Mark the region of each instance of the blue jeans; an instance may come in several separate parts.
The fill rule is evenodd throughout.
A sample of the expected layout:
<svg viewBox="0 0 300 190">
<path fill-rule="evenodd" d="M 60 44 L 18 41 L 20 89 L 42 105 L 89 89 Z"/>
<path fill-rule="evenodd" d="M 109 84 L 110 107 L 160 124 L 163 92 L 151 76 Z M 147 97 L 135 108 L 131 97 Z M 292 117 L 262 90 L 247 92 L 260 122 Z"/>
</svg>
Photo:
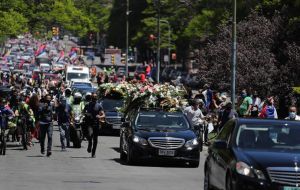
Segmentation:
<svg viewBox="0 0 300 190">
<path fill-rule="evenodd" d="M 45 143 L 46 133 L 48 137 L 47 152 L 51 152 L 52 144 L 52 140 L 53 128 L 52 124 L 40 124 L 40 140 L 41 152 L 44 152 L 45 150 Z"/>
<path fill-rule="evenodd" d="M 68 123 L 62 123 L 64 124 L 59 124 L 60 138 L 61 144 L 61 148 L 64 149 L 65 149 L 67 144 L 67 147 L 70 147 L 70 124 Z M 66 140 L 66 145 L 65 143 Z"/>
</svg>

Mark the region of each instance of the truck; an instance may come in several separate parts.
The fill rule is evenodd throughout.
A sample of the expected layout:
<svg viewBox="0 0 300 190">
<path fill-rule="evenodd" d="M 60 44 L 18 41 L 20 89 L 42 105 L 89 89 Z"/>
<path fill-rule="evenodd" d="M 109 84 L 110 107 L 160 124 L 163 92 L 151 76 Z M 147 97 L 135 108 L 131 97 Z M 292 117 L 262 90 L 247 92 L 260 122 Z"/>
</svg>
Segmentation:
<svg viewBox="0 0 300 190">
<path fill-rule="evenodd" d="M 84 66 L 78 66 L 69 65 L 66 69 L 66 76 L 65 81 L 70 84 L 72 82 L 90 82 L 90 72 L 88 67 Z"/>
</svg>

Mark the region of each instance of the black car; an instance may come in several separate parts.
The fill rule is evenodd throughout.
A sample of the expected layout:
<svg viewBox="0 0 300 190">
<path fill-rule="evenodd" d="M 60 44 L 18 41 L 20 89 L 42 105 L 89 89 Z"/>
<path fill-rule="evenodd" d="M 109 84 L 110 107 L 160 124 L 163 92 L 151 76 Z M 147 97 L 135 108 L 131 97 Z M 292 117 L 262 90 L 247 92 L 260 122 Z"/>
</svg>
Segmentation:
<svg viewBox="0 0 300 190">
<path fill-rule="evenodd" d="M 119 99 L 103 98 L 100 102 L 100 103 L 102 106 L 105 113 L 105 127 L 110 130 L 115 130 L 119 131 L 122 123 L 121 121 L 123 114 L 118 111 L 117 108 L 122 108 L 124 103 L 123 99 Z"/>
<path fill-rule="evenodd" d="M 300 190 L 300 122 L 295 121 L 279 120 L 240 119 L 235 119 L 228 121 L 217 137 L 215 141 L 208 149 L 208 156 L 205 163 L 205 171 L 204 190 L 213 189 L 213 188 L 227 190 Z"/>
<path fill-rule="evenodd" d="M 200 150 L 201 150 L 199 141 L 194 129 L 190 125 L 185 115 L 181 111 L 175 112 L 168 112 L 160 110 L 144 109 L 133 110 L 128 113 L 124 122 L 121 127 L 120 136 L 120 158 L 128 164 L 134 164 L 141 159 L 155 159 L 160 160 L 171 159 L 184 161 L 189 163 L 191 167 L 198 167 L 199 165 Z"/>
</svg>

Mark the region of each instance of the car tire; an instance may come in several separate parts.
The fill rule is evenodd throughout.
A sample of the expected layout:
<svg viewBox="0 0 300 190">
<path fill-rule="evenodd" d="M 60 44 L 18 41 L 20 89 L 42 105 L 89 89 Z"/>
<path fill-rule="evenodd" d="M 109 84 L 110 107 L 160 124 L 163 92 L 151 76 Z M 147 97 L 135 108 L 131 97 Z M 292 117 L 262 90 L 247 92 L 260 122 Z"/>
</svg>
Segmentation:
<svg viewBox="0 0 300 190">
<path fill-rule="evenodd" d="M 205 171 L 204 186 L 204 190 L 212 190 L 212 188 L 210 184 L 209 176 L 209 172 L 207 171 Z"/>
<path fill-rule="evenodd" d="M 198 168 L 199 166 L 199 161 L 190 161 L 189 164 L 190 167 L 193 168 Z"/>
<path fill-rule="evenodd" d="M 126 162 L 128 165 L 135 165 L 136 161 L 133 154 L 133 150 L 130 145 L 128 145 L 128 149 L 127 153 Z"/>
<path fill-rule="evenodd" d="M 122 161 L 126 161 L 126 156 L 127 156 L 124 151 L 123 148 L 123 140 L 121 137 L 120 144 L 120 160 Z"/>
</svg>

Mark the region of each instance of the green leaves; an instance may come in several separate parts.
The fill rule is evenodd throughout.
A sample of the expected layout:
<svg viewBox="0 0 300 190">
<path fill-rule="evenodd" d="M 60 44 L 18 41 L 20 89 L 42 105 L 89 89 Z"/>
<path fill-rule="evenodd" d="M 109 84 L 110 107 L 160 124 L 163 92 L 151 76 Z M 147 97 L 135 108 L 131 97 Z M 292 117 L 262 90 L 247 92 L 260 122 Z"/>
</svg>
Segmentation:
<svg viewBox="0 0 300 190">
<path fill-rule="evenodd" d="M 188 26 L 185 30 L 185 34 L 190 38 L 196 38 L 201 39 L 202 37 L 211 35 L 213 32 L 212 24 L 211 20 L 213 19 L 215 12 L 210 10 L 203 10 L 202 13 L 196 16 L 189 22 Z"/>
<path fill-rule="evenodd" d="M 2 11 L 0 13 L 0 36 L 17 36 L 18 34 L 26 32 L 28 30 L 27 25 L 28 20 L 21 14 L 15 11 L 11 10 L 10 10 L 6 12 Z"/>
</svg>

